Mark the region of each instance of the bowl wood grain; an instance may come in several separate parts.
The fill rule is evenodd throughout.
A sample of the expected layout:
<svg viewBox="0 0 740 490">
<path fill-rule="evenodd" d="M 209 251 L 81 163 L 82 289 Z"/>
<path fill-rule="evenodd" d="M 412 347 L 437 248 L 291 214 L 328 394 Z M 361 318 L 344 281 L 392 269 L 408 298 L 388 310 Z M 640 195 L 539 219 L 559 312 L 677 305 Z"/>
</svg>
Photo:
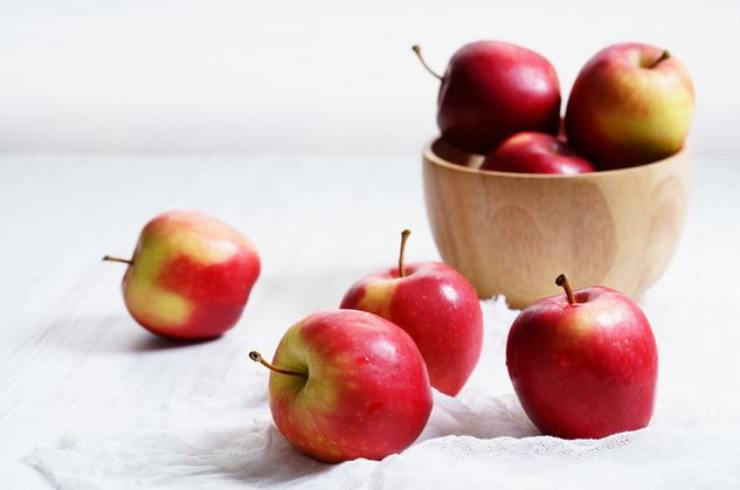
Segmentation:
<svg viewBox="0 0 740 490">
<path fill-rule="evenodd" d="M 438 250 L 444 261 L 457 269 L 471 281 L 482 299 L 503 293 L 511 306 L 521 308 L 541 298 L 558 292 L 553 279 L 560 273 L 567 273 L 575 288 L 598 284 L 612 287 L 640 301 L 645 290 L 659 278 L 666 268 L 675 250 L 682 230 L 687 207 L 693 160 L 688 148 L 666 159 L 630 168 L 569 176 L 496 172 L 478 170 L 482 157 L 463 153 L 436 139 L 423 149 L 423 177 L 427 214 Z"/>
</svg>

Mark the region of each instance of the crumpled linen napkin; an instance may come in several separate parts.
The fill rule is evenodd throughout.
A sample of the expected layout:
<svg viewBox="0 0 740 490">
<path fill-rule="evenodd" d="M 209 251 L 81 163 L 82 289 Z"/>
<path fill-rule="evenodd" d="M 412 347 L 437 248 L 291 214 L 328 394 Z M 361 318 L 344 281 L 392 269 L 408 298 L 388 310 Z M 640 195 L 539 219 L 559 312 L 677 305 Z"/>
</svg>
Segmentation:
<svg viewBox="0 0 740 490">
<path fill-rule="evenodd" d="M 293 450 L 272 424 L 267 401 L 267 373 L 247 367 L 242 376 L 229 378 L 221 394 L 175 406 L 167 406 L 114 432 L 71 433 L 50 444 L 39 445 L 27 460 L 57 488 L 80 490 L 144 487 L 170 489 L 205 488 L 229 489 L 234 488 L 368 489 L 395 488 L 552 488 L 737 488 L 740 484 L 740 471 L 737 439 L 721 431 L 700 431 L 670 423 L 670 418 L 641 431 L 619 434 L 600 440 L 565 440 L 538 435 L 513 394 L 503 365 L 505 340 L 510 325 L 517 312 L 507 308 L 503 299 L 482 302 L 485 324 L 484 352 L 476 371 L 462 393 L 453 399 L 435 391 L 433 411 L 425 431 L 409 449 L 380 461 L 357 460 L 335 465 L 322 464 Z"/>
</svg>

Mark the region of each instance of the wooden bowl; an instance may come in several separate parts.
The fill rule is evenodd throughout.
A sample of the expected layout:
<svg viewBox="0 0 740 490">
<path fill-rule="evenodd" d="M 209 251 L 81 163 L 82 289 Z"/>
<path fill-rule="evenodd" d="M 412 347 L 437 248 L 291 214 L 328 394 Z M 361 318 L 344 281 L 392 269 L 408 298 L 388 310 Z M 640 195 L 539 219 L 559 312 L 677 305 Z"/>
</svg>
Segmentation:
<svg viewBox="0 0 740 490">
<path fill-rule="evenodd" d="M 566 273 L 575 288 L 593 285 L 604 285 L 618 290 L 639 301 L 646 289 L 660 277 L 672 257 L 682 230 L 687 206 L 693 159 L 688 148 L 664 160 L 629 168 L 570 176 L 497 172 L 477 170 L 483 158 L 460 152 L 438 139 L 431 142 L 423 149 L 423 178 L 427 212 L 435 242 L 444 261 L 458 270 L 471 281 L 482 299 L 503 293 L 511 307 L 522 308 L 541 298 L 559 292 L 553 281 L 559 273 Z"/>
</svg>

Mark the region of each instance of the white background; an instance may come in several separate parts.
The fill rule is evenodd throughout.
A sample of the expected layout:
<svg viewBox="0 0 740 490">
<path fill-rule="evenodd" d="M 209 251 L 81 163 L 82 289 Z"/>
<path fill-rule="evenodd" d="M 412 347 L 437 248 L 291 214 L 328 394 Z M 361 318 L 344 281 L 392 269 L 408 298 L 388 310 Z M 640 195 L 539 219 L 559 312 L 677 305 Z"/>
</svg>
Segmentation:
<svg viewBox="0 0 740 490">
<path fill-rule="evenodd" d="M 51 0 L 47 1 L 5 0 L 0 2 L 0 150 L 178 152 L 315 152 L 344 153 L 413 152 L 437 130 L 434 123 L 436 82 L 419 67 L 409 48 L 412 43 L 422 43 L 430 63 L 441 71 L 452 52 L 465 42 L 485 38 L 513 41 L 544 53 L 558 69 L 564 97 L 581 65 L 600 48 L 613 42 L 631 40 L 649 42 L 668 48 L 691 69 L 697 90 L 697 110 L 691 138 L 699 155 L 724 156 L 740 153 L 736 114 L 740 113 L 739 52 L 740 1 L 533 1 L 347 1 L 161 0 Z"/>
</svg>

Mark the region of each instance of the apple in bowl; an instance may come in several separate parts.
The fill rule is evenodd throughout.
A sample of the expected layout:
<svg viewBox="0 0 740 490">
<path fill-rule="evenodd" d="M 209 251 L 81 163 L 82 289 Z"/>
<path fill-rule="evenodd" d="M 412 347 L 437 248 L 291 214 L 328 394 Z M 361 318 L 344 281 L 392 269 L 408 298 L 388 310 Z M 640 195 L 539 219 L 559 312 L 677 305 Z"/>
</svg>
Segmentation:
<svg viewBox="0 0 740 490">
<path fill-rule="evenodd" d="M 560 174 L 567 175 L 594 171 L 593 165 L 575 152 L 562 140 L 550 134 L 534 132 L 521 132 L 509 137 L 487 156 L 480 167 L 481 170 L 488 170 L 504 172 L 552 174 Z"/>
<path fill-rule="evenodd" d="M 514 44 L 497 41 L 478 41 L 466 45 L 457 50 L 451 58 L 444 75 L 438 75 L 425 63 L 418 45 L 412 48 L 426 69 L 440 80 L 438 103 L 437 123 L 444 139 L 459 148 L 470 153 L 487 154 L 508 136 L 518 132 L 530 130 L 554 134 L 558 131 L 561 99 L 559 83 L 555 70 L 548 60 L 538 53 Z"/>
<path fill-rule="evenodd" d="M 681 62 L 664 49 L 641 43 L 623 43 L 607 47 L 592 57 L 581 70 L 570 93 L 565 118 L 565 128 L 569 144 L 593 162 L 600 169 L 612 169 L 658 161 L 678 152 L 683 147 L 691 122 L 694 105 L 694 91 L 690 75 Z"/>
</svg>

